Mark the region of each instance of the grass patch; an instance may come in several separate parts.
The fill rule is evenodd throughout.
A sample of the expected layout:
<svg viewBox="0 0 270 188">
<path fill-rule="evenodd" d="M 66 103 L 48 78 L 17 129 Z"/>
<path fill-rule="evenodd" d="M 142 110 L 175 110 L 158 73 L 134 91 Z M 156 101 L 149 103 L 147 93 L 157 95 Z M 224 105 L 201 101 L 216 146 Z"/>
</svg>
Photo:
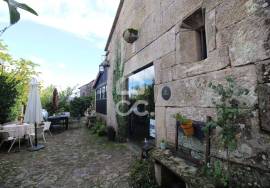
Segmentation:
<svg viewBox="0 0 270 188">
<path fill-rule="evenodd" d="M 154 165 L 152 161 L 150 160 L 145 160 L 138 159 L 134 160 L 130 167 L 129 171 L 129 176 L 128 180 L 129 184 L 132 188 L 158 188 L 158 186 L 155 180 L 154 169 Z"/>
</svg>

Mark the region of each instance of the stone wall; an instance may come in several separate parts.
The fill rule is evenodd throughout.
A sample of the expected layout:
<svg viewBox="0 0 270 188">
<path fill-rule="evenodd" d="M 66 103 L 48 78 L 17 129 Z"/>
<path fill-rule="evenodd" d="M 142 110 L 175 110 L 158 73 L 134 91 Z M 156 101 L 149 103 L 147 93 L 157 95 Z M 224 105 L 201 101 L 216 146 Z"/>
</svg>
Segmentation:
<svg viewBox="0 0 270 188">
<path fill-rule="evenodd" d="M 126 78 L 141 67 L 153 62 L 155 69 L 155 94 L 156 110 L 157 144 L 162 138 L 174 144 L 175 139 L 175 120 L 172 115 L 179 112 L 194 120 L 205 121 L 208 115 L 215 117 L 215 109 L 210 99 L 216 97 L 208 86 L 208 82 L 223 83 L 226 76 L 231 75 L 236 78 L 237 83 L 250 90 L 249 95 L 244 99 L 253 113 L 253 117 L 246 120 L 243 133 L 239 142 L 239 147 L 233 154 L 232 160 L 242 164 L 251 164 L 259 168 L 269 170 L 270 166 L 269 159 L 270 155 L 269 136 L 270 126 L 270 100 L 269 96 L 270 92 L 270 6 L 270 0 L 148 0 L 126 0 L 122 9 L 108 49 L 109 53 L 108 58 L 111 64 L 109 72 L 108 85 L 108 112 L 107 123 L 116 127 L 114 104 L 111 96 L 115 53 L 120 46 L 122 53 L 122 59 L 125 65 L 124 74 Z M 205 22 L 208 58 L 198 61 L 193 52 L 197 50 L 191 48 L 196 36 L 181 27 L 183 20 L 200 8 L 205 8 Z M 128 28 L 134 28 L 139 30 L 139 38 L 132 45 L 123 41 L 122 36 L 123 31 Z M 172 91 L 172 96 L 168 101 L 162 100 L 161 91 L 164 86 L 169 86 Z M 213 155 L 222 158 L 225 154 L 214 147 Z"/>
<path fill-rule="evenodd" d="M 79 88 L 80 92 L 80 96 L 90 96 L 93 91 L 94 93 L 93 85 L 93 81 L 92 81 L 89 83 L 84 85 Z"/>
</svg>

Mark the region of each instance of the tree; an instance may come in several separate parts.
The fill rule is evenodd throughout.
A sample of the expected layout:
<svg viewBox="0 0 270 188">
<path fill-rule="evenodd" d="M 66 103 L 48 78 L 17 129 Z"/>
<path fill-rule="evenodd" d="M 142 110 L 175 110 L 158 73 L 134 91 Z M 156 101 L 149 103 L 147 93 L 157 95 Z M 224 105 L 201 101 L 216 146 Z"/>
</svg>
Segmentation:
<svg viewBox="0 0 270 188">
<path fill-rule="evenodd" d="M 39 73 L 35 69 L 38 65 L 28 60 L 22 59 L 16 60 L 8 53 L 7 46 L 0 41 L 0 76 L 2 77 L 1 82 L 2 86 L 0 89 L 0 96 L 2 96 L 2 100 L 0 105 L 1 107 L 6 106 L 4 110 L 6 110 L 8 114 L 8 118 L 5 120 L 12 120 L 16 118 L 21 113 L 22 105 L 25 105 L 27 101 L 29 88 L 29 84 L 30 80 L 33 76 L 37 76 Z M 14 96 L 14 102 L 8 102 L 8 96 Z"/>
<path fill-rule="evenodd" d="M 84 113 L 87 109 L 88 108 L 92 106 L 94 101 L 93 97 L 89 96 L 84 96 L 86 97 L 76 97 L 70 102 L 70 106 L 71 114 L 73 117 L 84 116 Z"/>
<path fill-rule="evenodd" d="M 11 26 L 16 23 L 20 20 L 20 13 L 18 12 L 18 8 L 22 9 L 35 15 L 38 16 L 37 12 L 26 4 L 17 2 L 18 1 L 12 0 L 2 0 L 5 1 L 7 4 L 9 9 L 10 19 L 10 25 L 1 30 L 0 31 L 0 36 Z"/>
<path fill-rule="evenodd" d="M 57 88 L 53 85 L 51 85 L 49 86 L 41 89 L 41 99 L 42 107 L 47 110 L 49 114 L 52 114 L 56 112 L 53 110 L 53 100 L 52 102 L 54 88 Z M 68 87 L 64 90 L 60 91 L 58 97 L 59 95 L 58 106 L 58 110 L 57 112 L 69 112 L 70 110 L 70 99 L 75 89 L 75 87 Z"/>
<path fill-rule="evenodd" d="M 50 115 L 53 114 L 53 110 L 52 97 L 55 86 L 54 85 L 50 85 L 50 86 L 41 89 L 41 95 L 40 95 L 42 107 L 47 110 Z"/>
<path fill-rule="evenodd" d="M 58 92 L 56 88 L 54 88 L 52 100 L 53 107 L 53 111 L 55 114 L 58 110 L 59 103 L 59 99 Z"/>
<path fill-rule="evenodd" d="M 13 106 L 16 104 L 16 98 L 19 94 L 19 93 L 16 87 L 18 83 L 18 81 L 14 79 L 10 79 L 10 78 L 7 74 L 3 74 L 3 72 L 0 76 L 0 107 L 1 105 L 0 112 L 0 124 L 2 124 L 8 121 L 9 115 L 11 113 L 12 107 Z"/>
<path fill-rule="evenodd" d="M 59 111 L 62 112 L 69 112 L 70 110 L 70 102 L 71 96 L 72 96 L 75 89 L 75 87 L 67 87 L 65 90 L 61 91 L 60 90 L 59 97 Z"/>
</svg>

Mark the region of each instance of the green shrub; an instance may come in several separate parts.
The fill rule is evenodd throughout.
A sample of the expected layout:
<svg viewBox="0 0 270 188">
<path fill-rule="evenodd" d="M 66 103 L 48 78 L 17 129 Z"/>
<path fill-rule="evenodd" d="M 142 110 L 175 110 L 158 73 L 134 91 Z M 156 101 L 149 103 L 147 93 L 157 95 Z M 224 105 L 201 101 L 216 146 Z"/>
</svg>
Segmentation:
<svg viewBox="0 0 270 188">
<path fill-rule="evenodd" d="M 12 111 L 12 107 L 16 104 L 16 98 L 18 97 L 19 93 L 17 89 L 17 87 L 18 81 L 17 81 L 14 79 L 10 79 L 10 77 L 4 74 L 1 74 L 0 77 L 0 107 L 0 124 L 4 123 L 8 121 Z"/>
<path fill-rule="evenodd" d="M 84 113 L 87 109 L 88 108 L 92 106 L 93 106 L 93 104 L 94 100 L 92 96 L 85 96 L 83 97 L 75 97 L 70 103 L 70 110 L 71 114 L 73 117 L 84 116 Z"/>
<path fill-rule="evenodd" d="M 213 181 L 216 186 L 219 187 L 228 187 L 229 179 L 228 173 L 226 171 L 222 165 L 223 164 L 219 161 L 216 161 L 212 164 L 213 165 L 208 167 L 207 165 L 203 166 L 202 169 L 201 168 L 203 174 Z"/>
<path fill-rule="evenodd" d="M 130 168 L 128 182 L 129 180 L 129 185 L 133 188 L 156 188 L 158 187 L 155 180 L 154 171 L 154 166 L 152 162 L 148 160 L 141 160 L 137 159 L 131 164 Z"/>
<path fill-rule="evenodd" d="M 6 45 L 0 39 L 0 124 L 9 121 L 13 121 L 21 115 L 22 107 L 26 105 L 28 100 L 29 87 L 29 83 L 32 77 L 36 77 L 39 73 L 35 70 L 38 65 L 28 60 L 22 59 L 15 59 L 10 55 Z"/>
<path fill-rule="evenodd" d="M 105 136 L 106 134 L 106 127 L 105 123 L 100 120 L 97 120 L 95 126 L 94 125 L 91 129 L 92 134 L 97 134 L 99 136 Z"/>
</svg>

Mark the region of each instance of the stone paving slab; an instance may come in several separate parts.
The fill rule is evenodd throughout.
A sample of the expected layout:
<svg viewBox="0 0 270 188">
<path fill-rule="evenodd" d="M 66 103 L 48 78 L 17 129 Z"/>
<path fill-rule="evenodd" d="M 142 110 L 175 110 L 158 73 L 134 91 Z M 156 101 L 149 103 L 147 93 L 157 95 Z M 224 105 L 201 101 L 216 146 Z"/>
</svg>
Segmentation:
<svg viewBox="0 0 270 188">
<path fill-rule="evenodd" d="M 2 150 L 0 153 L 0 188 L 12 188 L 16 187 L 25 188 L 33 187 L 46 188 L 56 188 L 60 187 L 67 188 L 87 188 L 94 187 L 123 188 L 128 187 L 127 179 L 128 175 L 128 168 L 130 163 L 133 158 L 134 154 L 129 148 L 127 144 L 123 144 L 108 142 L 106 138 L 101 138 L 91 134 L 89 130 L 83 127 L 79 128 L 72 128 L 59 134 L 55 134 L 51 138 L 48 134 L 47 139 L 46 148 L 37 152 L 30 152 L 23 148 L 20 152 L 13 152 L 8 154 Z"/>
</svg>

